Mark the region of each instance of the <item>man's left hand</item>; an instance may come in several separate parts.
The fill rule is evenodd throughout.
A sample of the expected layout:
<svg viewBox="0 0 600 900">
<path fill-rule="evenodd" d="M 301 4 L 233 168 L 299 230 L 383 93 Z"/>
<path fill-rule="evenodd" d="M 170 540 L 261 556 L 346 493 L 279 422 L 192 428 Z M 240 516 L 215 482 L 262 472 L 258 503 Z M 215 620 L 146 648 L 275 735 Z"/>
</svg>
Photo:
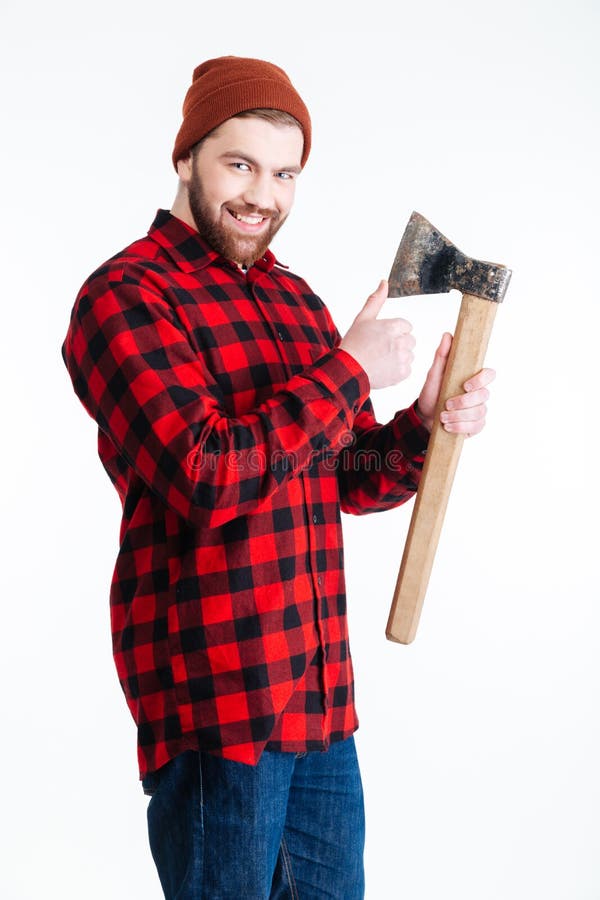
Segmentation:
<svg viewBox="0 0 600 900">
<path fill-rule="evenodd" d="M 487 387 L 495 378 L 495 370 L 485 367 L 478 373 L 470 377 L 464 384 L 464 393 L 448 399 L 440 417 L 445 430 L 470 436 L 478 433 L 483 429 L 487 410 L 486 405 L 489 395 Z M 418 412 L 425 426 L 431 431 L 433 424 L 433 418 L 452 341 L 452 336 L 445 332 L 436 351 L 434 359 L 418 399 Z"/>
</svg>

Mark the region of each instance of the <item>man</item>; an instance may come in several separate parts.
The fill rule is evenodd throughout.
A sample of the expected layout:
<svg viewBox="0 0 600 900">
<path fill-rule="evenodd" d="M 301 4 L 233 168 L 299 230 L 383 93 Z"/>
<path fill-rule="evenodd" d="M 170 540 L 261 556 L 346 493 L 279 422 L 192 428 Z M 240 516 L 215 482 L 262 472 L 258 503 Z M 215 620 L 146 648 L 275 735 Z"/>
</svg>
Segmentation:
<svg viewBox="0 0 600 900">
<path fill-rule="evenodd" d="M 98 453 L 124 504 L 120 544 L 111 590 L 111 617 L 115 663 L 137 728 L 140 775 L 147 795 L 150 844 L 166 898 L 358 898 L 364 896 L 362 791 L 353 738 L 357 725 L 347 631 L 340 510 L 358 514 L 393 508 L 411 497 L 416 490 L 451 337 L 444 335 L 418 401 L 382 426 L 375 419 L 368 391 L 397 383 L 409 375 L 414 345 L 410 324 L 400 318 L 376 319 L 388 293 L 383 280 L 342 339 L 325 306 L 304 281 L 276 261 L 268 246 L 291 210 L 297 180 L 310 152 L 311 126 L 308 111 L 284 71 L 265 61 L 224 56 L 198 66 L 184 103 L 184 116 L 172 157 L 180 182 L 172 209 L 159 211 L 148 234 L 103 264 L 88 278 L 77 298 L 62 352 L 77 394 L 98 425 Z M 442 415 L 449 430 L 474 434 L 482 429 L 491 370 L 482 370 Z"/>
</svg>

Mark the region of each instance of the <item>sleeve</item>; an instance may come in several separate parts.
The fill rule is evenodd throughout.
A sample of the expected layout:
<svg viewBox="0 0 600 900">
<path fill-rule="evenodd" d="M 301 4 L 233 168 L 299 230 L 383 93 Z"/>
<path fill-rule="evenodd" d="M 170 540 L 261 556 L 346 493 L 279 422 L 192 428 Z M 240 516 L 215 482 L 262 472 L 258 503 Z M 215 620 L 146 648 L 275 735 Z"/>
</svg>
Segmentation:
<svg viewBox="0 0 600 900">
<path fill-rule="evenodd" d="M 355 418 L 350 434 L 346 436 L 345 444 L 336 461 L 342 511 L 352 514 L 362 514 L 394 508 L 411 498 L 417 490 L 429 438 L 429 431 L 423 424 L 416 410 L 417 400 L 408 408 L 397 411 L 391 421 L 381 425 L 376 419 L 372 402 L 368 396 L 363 402 Z M 323 306 L 328 327 L 331 346 L 338 347 L 342 339 L 327 309 Z"/>
<path fill-rule="evenodd" d="M 354 421 L 355 414 L 368 397 L 369 379 L 357 360 L 340 348 L 332 348 L 255 409 L 235 419 L 223 407 L 219 386 L 191 344 L 173 308 L 161 294 L 144 283 L 139 274 L 122 267 L 118 272 L 109 268 L 97 273 L 83 286 L 73 308 L 62 354 L 77 396 L 102 431 L 107 434 L 127 463 L 163 502 L 191 524 L 214 528 L 240 515 L 253 512 L 287 480 L 322 456 L 336 455 Z"/>
<path fill-rule="evenodd" d="M 429 434 L 416 412 L 416 402 L 406 409 L 397 411 L 390 423 L 382 424 L 376 422 L 371 401 L 366 400 L 354 421 L 353 433 L 355 437 L 353 445 L 341 451 L 338 469 L 342 510 L 347 513 L 361 514 L 394 508 L 410 499 L 417 490 L 424 462 Z"/>
</svg>

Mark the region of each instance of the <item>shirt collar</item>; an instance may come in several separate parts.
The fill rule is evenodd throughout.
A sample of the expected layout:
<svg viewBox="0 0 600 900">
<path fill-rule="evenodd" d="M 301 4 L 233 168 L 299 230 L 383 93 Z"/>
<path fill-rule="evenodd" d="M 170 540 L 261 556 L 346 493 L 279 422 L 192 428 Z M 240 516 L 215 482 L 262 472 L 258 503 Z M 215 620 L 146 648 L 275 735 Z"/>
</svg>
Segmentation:
<svg viewBox="0 0 600 900">
<path fill-rule="evenodd" d="M 166 253 L 181 270 L 188 273 L 206 268 L 210 264 L 224 265 L 239 271 L 237 264 L 227 259 L 216 251 L 201 237 L 199 233 L 182 220 L 174 216 L 168 210 L 159 209 L 148 232 L 149 237 L 161 246 Z M 275 265 L 285 268 L 289 268 L 279 262 L 271 251 L 267 249 L 263 257 L 255 262 L 254 266 L 260 270 L 270 272 Z"/>
</svg>

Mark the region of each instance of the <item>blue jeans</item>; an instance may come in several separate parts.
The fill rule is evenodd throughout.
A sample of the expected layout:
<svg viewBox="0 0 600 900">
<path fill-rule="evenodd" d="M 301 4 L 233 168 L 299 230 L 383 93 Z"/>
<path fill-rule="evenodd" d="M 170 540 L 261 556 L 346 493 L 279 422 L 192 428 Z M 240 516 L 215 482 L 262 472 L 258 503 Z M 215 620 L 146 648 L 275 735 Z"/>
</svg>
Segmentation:
<svg viewBox="0 0 600 900">
<path fill-rule="evenodd" d="M 149 842 L 166 900 L 307 900 L 361 900 L 364 896 L 363 848 L 364 844 L 364 812 L 362 786 L 354 741 L 353 737 L 333 744 L 324 752 L 317 751 L 300 754 L 265 751 L 256 767 L 193 751 L 185 751 L 143 781 L 144 792 L 151 795 L 148 807 Z"/>
</svg>

